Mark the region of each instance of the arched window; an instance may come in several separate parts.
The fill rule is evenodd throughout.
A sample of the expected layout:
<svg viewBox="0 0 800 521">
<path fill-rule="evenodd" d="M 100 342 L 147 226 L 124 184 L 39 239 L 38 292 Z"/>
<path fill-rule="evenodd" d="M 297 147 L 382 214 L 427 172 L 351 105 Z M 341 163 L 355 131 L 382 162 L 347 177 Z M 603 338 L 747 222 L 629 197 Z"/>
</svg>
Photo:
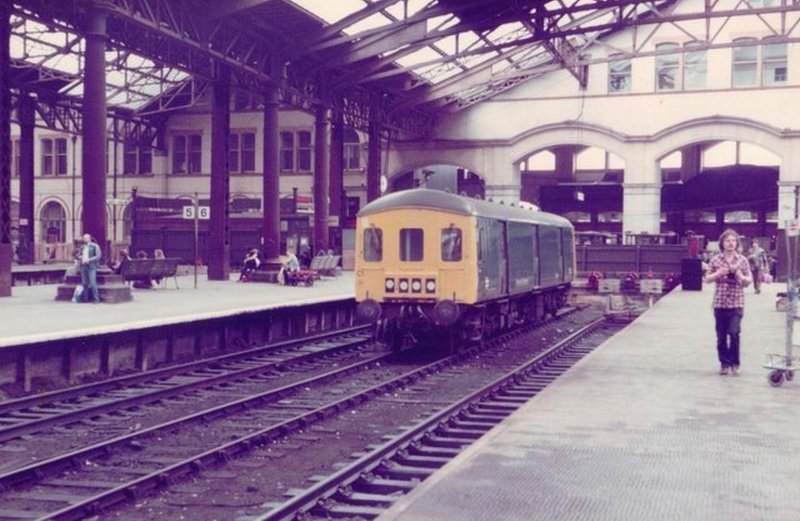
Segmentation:
<svg viewBox="0 0 800 521">
<path fill-rule="evenodd" d="M 732 83 L 733 87 L 753 86 L 757 84 L 758 78 L 758 47 L 752 44 L 756 38 L 740 38 L 733 41 L 735 45 L 732 50 L 733 54 L 732 61 Z"/>
<path fill-rule="evenodd" d="M 360 149 L 361 145 L 357 132 L 351 128 L 345 128 L 343 139 L 344 147 L 343 168 L 346 170 L 355 170 L 360 168 Z"/>
<path fill-rule="evenodd" d="M 656 90 L 674 90 L 680 88 L 680 78 L 679 74 L 680 64 L 680 54 L 677 52 L 673 52 L 666 54 L 660 54 L 669 51 L 679 51 L 679 46 L 677 43 L 662 43 L 655 46 L 658 53 L 656 57 Z"/>
<path fill-rule="evenodd" d="M 685 89 L 701 89 L 706 87 L 706 75 L 707 71 L 706 56 L 706 50 L 701 48 L 705 44 L 702 42 L 695 41 L 684 44 L 684 52 L 683 85 Z"/>
<path fill-rule="evenodd" d="M 51 243 L 62 243 L 66 241 L 66 213 L 62 205 L 55 201 L 49 201 L 42 209 L 40 214 L 41 228 L 41 238 L 44 242 Z"/>
</svg>

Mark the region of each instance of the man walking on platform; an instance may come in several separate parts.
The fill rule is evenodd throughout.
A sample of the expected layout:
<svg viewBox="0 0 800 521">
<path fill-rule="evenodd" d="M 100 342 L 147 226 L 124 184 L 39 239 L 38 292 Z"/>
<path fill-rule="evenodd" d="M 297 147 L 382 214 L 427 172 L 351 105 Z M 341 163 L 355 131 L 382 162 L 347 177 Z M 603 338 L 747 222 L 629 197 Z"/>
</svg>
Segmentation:
<svg viewBox="0 0 800 521">
<path fill-rule="evenodd" d="M 734 376 L 738 375 L 740 363 L 740 333 L 744 304 L 744 287 L 748 286 L 752 281 L 748 260 L 738 252 L 739 236 L 734 230 L 728 229 L 723 232 L 719 239 L 721 252 L 711 259 L 709 273 L 705 278 L 706 283 L 716 282 L 716 286 L 713 301 L 718 357 L 721 365 L 720 374 L 725 375 L 729 373 Z"/>
<path fill-rule="evenodd" d="M 99 245 L 93 241 L 91 235 L 87 233 L 83 235 L 83 244 L 81 248 L 79 260 L 80 264 L 81 282 L 83 288 L 82 301 L 86 301 L 90 298 L 89 293 L 91 290 L 91 297 L 96 304 L 100 302 L 99 292 L 97 286 L 96 276 L 99 263 L 102 254 Z"/>
</svg>

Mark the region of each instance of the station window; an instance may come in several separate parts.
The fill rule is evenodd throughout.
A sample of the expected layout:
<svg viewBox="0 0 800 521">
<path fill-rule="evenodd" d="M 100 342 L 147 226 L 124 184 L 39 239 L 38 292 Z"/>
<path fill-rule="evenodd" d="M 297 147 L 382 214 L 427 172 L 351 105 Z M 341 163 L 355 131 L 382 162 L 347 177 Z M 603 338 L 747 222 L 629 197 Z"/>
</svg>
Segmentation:
<svg viewBox="0 0 800 521">
<path fill-rule="evenodd" d="M 364 230 L 364 260 L 368 262 L 378 262 L 382 260 L 382 230 L 379 228 L 368 228 Z"/>
<path fill-rule="evenodd" d="M 787 44 L 784 42 L 776 43 L 765 43 L 762 48 L 763 59 L 762 70 L 763 85 L 768 86 L 785 84 L 787 80 Z"/>
<path fill-rule="evenodd" d="M 148 174 L 152 173 L 152 151 L 150 147 L 145 145 L 138 145 L 129 143 L 125 143 L 123 147 L 123 175 L 135 175 Z"/>
<path fill-rule="evenodd" d="M 59 176 L 67 174 L 67 140 L 64 138 L 43 138 L 41 141 L 42 176 Z"/>
<path fill-rule="evenodd" d="M 310 131 L 300 130 L 302 131 L 282 131 L 280 145 L 281 171 L 288 172 L 310 172 L 312 167 L 312 151 L 313 147 L 311 133 Z"/>
<path fill-rule="evenodd" d="M 625 57 L 621 54 L 615 54 L 610 57 L 609 64 L 609 81 L 608 88 L 609 92 L 629 92 L 631 89 L 631 59 Z"/>
<path fill-rule="evenodd" d="M 758 75 L 758 47 L 754 44 L 755 38 L 742 38 L 735 40 L 735 45 L 732 50 L 733 58 L 732 83 L 734 87 L 753 86 L 757 85 Z"/>
<path fill-rule="evenodd" d="M 246 173 L 255 172 L 255 132 L 233 132 L 229 134 L 229 171 L 232 173 Z"/>
<path fill-rule="evenodd" d="M 454 262 L 461 261 L 462 257 L 462 232 L 460 228 L 451 227 L 442 230 L 441 239 L 441 256 L 443 261 Z"/>
<path fill-rule="evenodd" d="M 174 136 L 173 147 L 173 174 L 196 174 L 201 172 L 202 164 L 202 136 L 199 134 L 179 134 Z"/>
<path fill-rule="evenodd" d="M 400 260 L 410 262 L 422 261 L 424 257 L 424 234 L 422 229 L 414 228 L 404 228 L 400 230 Z"/>
<path fill-rule="evenodd" d="M 360 168 L 360 148 L 361 146 L 357 132 L 350 128 L 344 129 L 343 148 L 344 157 L 343 160 L 343 168 L 347 170 L 356 170 Z"/>
<path fill-rule="evenodd" d="M 66 213 L 63 206 L 59 202 L 53 201 L 49 201 L 42 209 L 40 214 L 41 230 L 41 236 L 43 241 L 47 243 L 63 243 L 66 239 Z"/>
<path fill-rule="evenodd" d="M 656 90 L 662 91 L 667 90 L 675 90 L 680 88 L 680 79 L 679 75 L 680 65 L 680 54 L 675 52 L 664 54 L 658 54 L 656 57 Z M 677 51 L 679 47 L 677 43 L 663 43 L 656 45 L 656 52 L 661 53 L 672 51 Z"/>
<path fill-rule="evenodd" d="M 706 59 L 706 50 L 702 48 L 705 44 L 702 42 L 695 41 L 684 44 L 683 67 L 683 85 L 684 89 L 701 89 L 706 87 L 707 64 Z"/>
</svg>

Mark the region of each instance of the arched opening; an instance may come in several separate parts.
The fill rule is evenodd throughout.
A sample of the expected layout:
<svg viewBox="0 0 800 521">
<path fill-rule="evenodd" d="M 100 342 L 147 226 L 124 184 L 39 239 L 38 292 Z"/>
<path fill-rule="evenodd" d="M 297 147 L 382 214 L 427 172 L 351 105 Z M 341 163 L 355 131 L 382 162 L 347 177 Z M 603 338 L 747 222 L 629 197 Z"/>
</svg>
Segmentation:
<svg viewBox="0 0 800 521">
<path fill-rule="evenodd" d="M 470 197 L 485 198 L 485 182 L 479 175 L 463 167 L 446 164 L 431 164 L 398 174 L 389 181 L 388 192 L 395 192 L 418 187 L 441 190 Z"/>
<path fill-rule="evenodd" d="M 622 225 L 622 201 L 625 161 L 614 153 L 599 147 L 579 145 L 560 145 L 537 151 L 520 161 L 519 166 L 521 177 L 521 199 L 534 204 L 546 211 L 562 215 L 571 221 L 578 231 L 606 231 L 620 233 Z"/>
<path fill-rule="evenodd" d="M 40 213 L 40 225 L 41 223 L 40 235 L 42 242 L 49 244 L 62 243 L 66 242 L 66 213 L 64 208 L 58 201 L 50 201 L 45 204 Z"/>
<path fill-rule="evenodd" d="M 663 183 L 661 198 L 662 212 L 668 217 L 662 223 L 662 232 L 672 231 L 681 236 L 690 233 L 714 240 L 726 227 L 732 227 L 745 237 L 771 239 L 776 231 L 778 196 L 776 188 L 779 177 L 781 158 L 764 148 L 747 142 L 711 140 L 684 147 L 669 154 L 660 161 Z"/>
</svg>

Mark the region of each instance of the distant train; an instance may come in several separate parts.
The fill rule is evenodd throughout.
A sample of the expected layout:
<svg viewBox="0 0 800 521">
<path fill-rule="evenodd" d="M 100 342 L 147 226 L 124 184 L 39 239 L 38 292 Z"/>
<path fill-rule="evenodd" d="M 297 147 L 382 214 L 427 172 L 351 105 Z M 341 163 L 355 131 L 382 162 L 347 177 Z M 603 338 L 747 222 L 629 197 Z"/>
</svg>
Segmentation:
<svg viewBox="0 0 800 521">
<path fill-rule="evenodd" d="M 365 206 L 358 214 L 356 241 L 356 295 L 359 317 L 379 324 L 381 333 L 396 349 L 429 335 L 445 335 L 451 348 L 465 341 L 479 341 L 497 331 L 521 324 L 540 320 L 564 306 L 575 271 L 574 229 L 567 219 L 548 213 L 459 196 L 438 190 L 414 189 L 385 196 Z"/>
</svg>

